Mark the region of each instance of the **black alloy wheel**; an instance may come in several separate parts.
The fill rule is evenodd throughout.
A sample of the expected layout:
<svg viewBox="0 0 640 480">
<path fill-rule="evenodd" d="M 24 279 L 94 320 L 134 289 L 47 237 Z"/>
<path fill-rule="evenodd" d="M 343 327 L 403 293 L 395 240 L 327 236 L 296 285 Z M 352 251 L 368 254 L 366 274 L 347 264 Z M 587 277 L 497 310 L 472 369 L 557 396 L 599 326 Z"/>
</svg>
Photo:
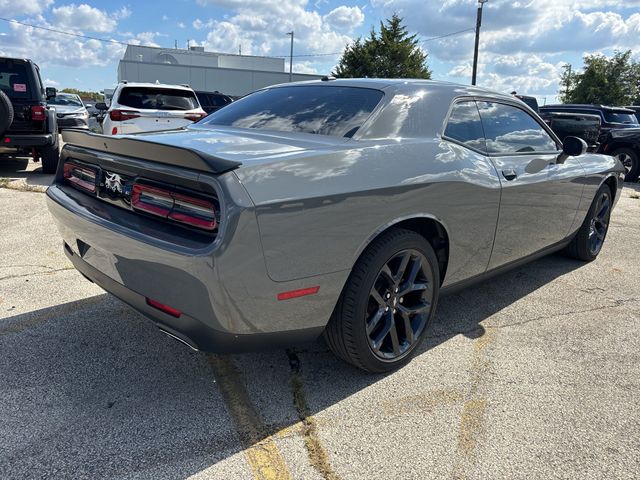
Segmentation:
<svg viewBox="0 0 640 480">
<path fill-rule="evenodd" d="M 408 249 L 397 253 L 388 260 L 380 270 L 369 295 L 369 301 L 365 321 L 369 346 L 375 355 L 386 361 L 398 359 L 408 352 L 423 332 L 432 306 L 434 280 L 426 258 L 420 251 Z"/>
<path fill-rule="evenodd" d="M 611 195 L 607 187 L 607 189 L 599 193 L 599 195 L 596 199 L 594 214 L 591 219 L 589 233 L 589 252 L 596 257 L 602 248 L 608 228 L 610 218 L 612 202 L 611 201 Z"/>
<path fill-rule="evenodd" d="M 570 257 L 584 261 L 594 261 L 602 249 L 608 230 L 613 203 L 613 196 L 609 186 L 605 184 L 600 187 L 596 194 L 589 210 L 580 228 L 565 249 L 565 253 Z"/>
<path fill-rule="evenodd" d="M 415 231 L 399 228 L 394 228 L 378 236 L 362 254 L 353 268 L 324 333 L 324 337 L 331 350 L 342 359 L 368 372 L 387 372 L 406 364 L 425 337 L 431 320 L 435 314 L 440 284 L 440 264 L 432 246 L 427 239 Z"/>
</svg>

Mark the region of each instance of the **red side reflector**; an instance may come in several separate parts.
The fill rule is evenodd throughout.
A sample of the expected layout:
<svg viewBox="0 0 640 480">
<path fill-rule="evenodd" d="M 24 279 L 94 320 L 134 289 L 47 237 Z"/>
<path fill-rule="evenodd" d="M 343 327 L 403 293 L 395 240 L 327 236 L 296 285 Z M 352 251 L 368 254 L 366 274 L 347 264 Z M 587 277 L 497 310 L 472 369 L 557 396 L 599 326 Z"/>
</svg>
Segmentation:
<svg viewBox="0 0 640 480">
<path fill-rule="evenodd" d="M 118 131 L 117 127 L 113 127 L 111 133 L 112 135 L 116 135 L 118 132 Z"/>
<path fill-rule="evenodd" d="M 320 286 L 310 287 L 291 291 L 283 292 L 277 294 L 277 298 L 279 301 L 292 299 L 304 296 L 316 294 L 319 290 Z"/>
<path fill-rule="evenodd" d="M 7 137 L 4 139 L 4 143 L 10 143 L 11 141 L 11 139 Z"/>
<path fill-rule="evenodd" d="M 181 316 L 181 311 L 152 299 L 145 297 L 147 304 L 172 316 L 178 318 Z"/>
</svg>

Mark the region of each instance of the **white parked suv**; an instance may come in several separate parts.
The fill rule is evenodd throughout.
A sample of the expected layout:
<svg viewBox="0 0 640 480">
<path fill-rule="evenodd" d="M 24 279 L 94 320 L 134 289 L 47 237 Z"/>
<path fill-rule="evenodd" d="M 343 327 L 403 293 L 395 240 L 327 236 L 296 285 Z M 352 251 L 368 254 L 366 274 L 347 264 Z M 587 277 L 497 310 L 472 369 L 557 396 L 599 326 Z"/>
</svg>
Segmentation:
<svg viewBox="0 0 640 480">
<path fill-rule="evenodd" d="M 202 108 L 194 91 L 187 86 L 146 83 L 121 82 L 116 88 L 102 125 L 104 135 L 115 135 L 174 129 L 183 127 L 204 118 L 207 114 Z"/>
</svg>

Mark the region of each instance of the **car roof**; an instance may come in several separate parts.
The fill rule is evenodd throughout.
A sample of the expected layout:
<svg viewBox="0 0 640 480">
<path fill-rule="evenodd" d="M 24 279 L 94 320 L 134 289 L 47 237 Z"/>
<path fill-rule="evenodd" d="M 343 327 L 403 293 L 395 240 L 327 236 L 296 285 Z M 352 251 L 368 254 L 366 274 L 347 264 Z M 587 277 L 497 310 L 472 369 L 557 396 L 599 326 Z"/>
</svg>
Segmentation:
<svg viewBox="0 0 640 480">
<path fill-rule="evenodd" d="M 192 88 L 184 85 L 172 84 L 167 84 L 144 82 L 130 82 L 121 82 L 118 86 L 127 87 L 133 87 L 156 88 L 169 88 L 178 90 L 193 91 Z"/>
<path fill-rule="evenodd" d="M 627 113 L 634 113 L 634 111 L 628 108 L 593 104 L 554 104 L 541 107 L 539 108 L 544 109 L 552 109 L 556 108 L 575 109 L 585 109 L 583 108 L 596 109 L 610 112 Z"/>
<path fill-rule="evenodd" d="M 392 90 L 396 93 L 409 93 L 425 87 L 432 89 L 436 88 L 441 91 L 448 91 L 453 96 L 487 96 L 500 98 L 513 101 L 514 97 L 510 95 L 480 87 L 458 84 L 449 82 L 420 79 L 395 79 L 373 78 L 361 78 L 335 79 L 331 78 L 326 80 L 316 80 L 278 84 L 267 87 L 265 89 L 304 85 L 323 86 L 330 87 L 334 86 L 368 88 L 372 88 L 382 90 Z"/>
</svg>

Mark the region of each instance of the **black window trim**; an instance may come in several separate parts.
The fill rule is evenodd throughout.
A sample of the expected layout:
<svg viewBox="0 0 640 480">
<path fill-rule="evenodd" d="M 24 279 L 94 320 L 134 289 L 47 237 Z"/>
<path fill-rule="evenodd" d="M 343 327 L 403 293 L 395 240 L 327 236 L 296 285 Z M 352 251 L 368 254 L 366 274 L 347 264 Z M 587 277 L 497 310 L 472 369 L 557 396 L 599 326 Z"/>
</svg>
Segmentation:
<svg viewBox="0 0 640 480">
<path fill-rule="evenodd" d="M 476 97 L 456 97 L 451 103 L 450 107 L 443 124 L 443 128 L 440 136 L 442 139 L 450 142 L 465 148 L 488 158 L 489 155 L 486 149 L 484 151 L 473 147 L 463 142 L 445 135 L 445 132 L 454 109 L 457 104 L 472 102 L 477 106 Z M 483 132 L 483 136 L 486 146 L 486 136 L 484 133 L 484 127 L 478 108 L 478 115 L 480 119 Z"/>
<path fill-rule="evenodd" d="M 487 156 L 491 157 L 520 156 L 545 155 L 559 155 L 562 151 L 562 143 L 555 133 L 550 128 L 545 122 L 540 119 L 538 115 L 533 115 L 515 102 L 511 101 L 508 99 L 480 96 L 474 97 L 476 101 L 487 101 L 504 105 L 510 106 L 522 111 L 536 121 L 551 138 L 555 142 L 557 149 L 553 151 L 520 152 L 498 153 L 487 153 Z"/>
</svg>

